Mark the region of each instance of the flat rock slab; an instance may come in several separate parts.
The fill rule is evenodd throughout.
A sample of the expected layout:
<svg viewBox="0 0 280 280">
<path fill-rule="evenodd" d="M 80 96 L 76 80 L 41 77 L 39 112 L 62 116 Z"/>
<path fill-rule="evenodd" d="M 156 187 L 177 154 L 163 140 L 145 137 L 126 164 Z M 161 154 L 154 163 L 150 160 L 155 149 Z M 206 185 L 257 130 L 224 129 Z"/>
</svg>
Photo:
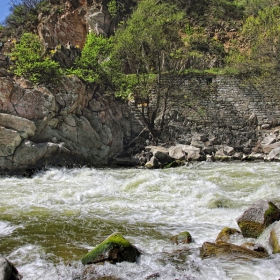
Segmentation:
<svg viewBox="0 0 280 280">
<path fill-rule="evenodd" d="M 200 250 L 200 255 L 202 258 L 213 257 L 225 257 L 231 259 L 243 259 L 262 258 L 269 256 L 266 252 L 262 252 L 254 251 L 244 247 L 224 242 L 225 243 L 218 243 L 204 242 Z"/>
</svg>

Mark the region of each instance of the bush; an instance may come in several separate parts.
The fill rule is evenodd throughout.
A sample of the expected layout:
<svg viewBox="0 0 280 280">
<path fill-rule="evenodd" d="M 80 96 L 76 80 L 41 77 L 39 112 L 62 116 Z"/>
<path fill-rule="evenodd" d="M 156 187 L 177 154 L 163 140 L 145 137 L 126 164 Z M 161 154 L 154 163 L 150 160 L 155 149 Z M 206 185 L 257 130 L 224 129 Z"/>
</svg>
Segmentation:
<svg viewBox="0 0 280 280">
<path fill-rule="evenodd" d="M 111 71 L 108 66 L 111 63 L 109 58 L 112 47 L 112 44 L 110 39 L 105 38 L 101 35 L 97 35 L 91 32 L 90 32 L 87 37 L 85 45 L 82 51 L 81 56 L 75 62 L 75 67 L 68 72 L 76 75 L 83 80 L 87 82 L 103 82 L 107 80 L 107 75 L 108 75 L 107 71 Z"/>
<path fill-rule="evenodd" d="M 15 62 L 15 63 L 12 69 L 16 75 L 25 77 L 33 82 L 46 83 L 50 82 L 55 83 L 59 80 L 62 74 L 58 63 L 52 60 L 44 55 L 44 48 L 37 35 L 30 33 L 24 33 L 20 40 L 16 45 L 12 53 L 12 58 Z"/>
</svg>

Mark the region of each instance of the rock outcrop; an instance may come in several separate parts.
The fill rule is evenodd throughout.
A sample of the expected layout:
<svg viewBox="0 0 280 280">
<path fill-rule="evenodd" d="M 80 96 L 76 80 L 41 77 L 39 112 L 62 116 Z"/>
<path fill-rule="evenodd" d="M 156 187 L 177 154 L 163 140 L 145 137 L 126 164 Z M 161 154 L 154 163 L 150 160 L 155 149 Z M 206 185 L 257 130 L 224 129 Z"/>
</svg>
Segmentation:
<svg viewBox="0 0 280 280">
<path fill-rule="evenodd" d="M 69 0 L 64 2 L 60 1 L 54 1 L 50 0 L 52 7 L 49 13 L 45 14 L 40 14 L 39 17 L 38 33 L 43 42 L 45 42 L 46 46 L 53 49 L 58 45 L 64 45 L 62 46 L 70 45 L 82 48 L 85 42 L 89 30 L 91 30 L 95 33 L 107 36 L 109 34 L 111 26 L 111 17 L 107 9 L 106 1 L 99 0 L 91 1 L 85 1 Z"/>
<path fill-rule="evenodd" d="M 133 129 L 128 119 L 128 114 L 123 105 L 112 97 L 105 100 L 94 86 L 88 87 L 75 76 L 65 77 L 57 87 L 32 86 L 29 81 L 22 79 L 13 80 L 10 76 L 0 77 L 0 167 L 1 173 L 21 173 L 28 169 L 34 169 L 43 168 L 48 165 L 54 165 L 71 166 L 75 164 L 97 166 L 113 163 L 111 160 L 114 156 L 123 151 L 123 146 L 130 138 Z"/>
</svg>

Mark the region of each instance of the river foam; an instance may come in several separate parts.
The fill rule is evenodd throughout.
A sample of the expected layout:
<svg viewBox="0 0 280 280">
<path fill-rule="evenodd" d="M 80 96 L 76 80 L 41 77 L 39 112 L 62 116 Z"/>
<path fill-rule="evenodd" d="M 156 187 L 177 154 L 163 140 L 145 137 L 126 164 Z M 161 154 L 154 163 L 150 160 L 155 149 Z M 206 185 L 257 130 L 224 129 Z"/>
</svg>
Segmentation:
<svg viewBox="0 0 280 280">
<path fill-rule="evenodd" d="M 200 259 L 198 248 L 206 241 L 213 242 L 221 229 L 226 226 L 238 228 L 236 220 L 250 204 L 261 198 L 280 199 L 278 184 L 280 180 L 280 163 L 208 163 L 204 162 L 178 168 L 161 170 L 117 169 L 95 169 L 91 168 L 65 169 L 50 168 L 46 171 L 39 172 L 31 178 L 15 177 L 0 177 L 0 222 L 1 252 L 11 260 L 27 280 L 42 279 L 51 280 L 76 279 L 83 269 L 80 260 L 83 255 L 113 232 L 119 231 L 132 243 L 142 250 L 143 254 L 137 264 L 122 263 L 116 265 L 106 264 L 95 268 L 99 276 L 112 276 L 122 279 L 143 279 L 153 274 L 157 275 L 157 279 L 173 280 L 178 279 L 261 279 L 275 280 L 280 278 L 280 257 L 275 254 L 264 260 L 244 261 L 240 260 L 232 261 L 217 259 Z M 187 247 L 182 245 L 173 245 L 170 241 L 170 237 L 186 230 L 191 233 L 195 242 Z M 267 236 L 263 236 L 258 240 L 268 248 Z"/>
</svg>

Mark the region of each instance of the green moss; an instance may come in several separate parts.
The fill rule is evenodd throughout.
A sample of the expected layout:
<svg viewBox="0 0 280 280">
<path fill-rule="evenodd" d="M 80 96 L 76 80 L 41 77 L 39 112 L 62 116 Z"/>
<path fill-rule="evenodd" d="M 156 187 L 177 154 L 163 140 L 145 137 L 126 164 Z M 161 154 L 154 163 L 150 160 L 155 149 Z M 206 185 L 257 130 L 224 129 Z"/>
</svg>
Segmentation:
<svg viewBox="0 0 280 280">
<path fill-rule="evenodd" d="M 220 232 L 217 237 L 216 240 L 216 242 L 228 242 L 230 239 L 231 235 L 237 234 L 241 234 L 239 233 L 241 232 L 233 228 L 225 227 L 220 231 Z"/>
<path fill-rule="evenodd" d="M 266 227 L 262 224 L 251 221 L 242 221 L 238 223 L 238 224 L 244 237 L 248 237 L 255 238 L 259 237 L 259 236 L 263 231 L 265 228 Z"/>
<path fill-rule="evenodd" d="M 127 248 L 132 246 L 130 242 L 125 239 L 120 233 L 115 233 L 111 235 L 101 243 L 83 257 L 81 261 L 84 265 L 87 264 L 94 263 L 100 261 L 102 261 L 101 257 L 103 257 L 111 248 L 116 247 L 123 248 Z"/>
</svg>

